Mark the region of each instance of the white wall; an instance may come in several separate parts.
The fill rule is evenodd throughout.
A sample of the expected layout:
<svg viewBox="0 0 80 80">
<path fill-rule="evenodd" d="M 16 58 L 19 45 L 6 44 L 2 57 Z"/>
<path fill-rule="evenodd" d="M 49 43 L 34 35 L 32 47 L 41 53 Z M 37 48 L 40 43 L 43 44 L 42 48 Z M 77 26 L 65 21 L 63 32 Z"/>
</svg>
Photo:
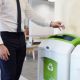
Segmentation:
<svg viewBox="0 0 80 80">
<path fill-rule="evenodd" d="M 37 13 L 41 16 L 45 18 L 45 19 L 54 20 L 54 3 L 51 3 L 46 0 L 47 1 L 43 0 L 30 0 L 30 3 L 33 8 L 36 12 Z M 32 22 L 29 23 L 30 31 L 30 35 L 44 35 L 53 34 L 54 32 L 53 28 L 48 28 L 50 27 L 47 28 L 46 26 L 46 28 L 42 26 L 36 24 Z"/>
<path fill-rule="evenodd" d="M 55 11 L 55 19 L 58 19 L 59 21 L 59 19 L 64 23 L 66 28 L 64 32 L 73 34 L 80 35 L 80 0 L 56 0 L 55 7 L 56 8 Z"/>
</svg>

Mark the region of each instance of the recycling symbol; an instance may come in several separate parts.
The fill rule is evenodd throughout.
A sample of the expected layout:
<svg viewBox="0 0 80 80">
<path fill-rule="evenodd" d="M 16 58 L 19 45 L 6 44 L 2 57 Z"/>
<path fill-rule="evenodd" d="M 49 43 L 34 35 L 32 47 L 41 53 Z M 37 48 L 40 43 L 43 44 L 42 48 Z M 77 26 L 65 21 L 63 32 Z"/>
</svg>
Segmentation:
<svg viewBox="0 0 80 80">
<path fill-rule="evenodd" d="M 55 80 L 55 79 L 51 77 L 49 80 Z"/>
<path fill-rule="evenodd" d="M 48 69 L 49 71 L 53 71 L 53 67 L 52 63 L 49 63 L 48 65 Z"/>
</svg>

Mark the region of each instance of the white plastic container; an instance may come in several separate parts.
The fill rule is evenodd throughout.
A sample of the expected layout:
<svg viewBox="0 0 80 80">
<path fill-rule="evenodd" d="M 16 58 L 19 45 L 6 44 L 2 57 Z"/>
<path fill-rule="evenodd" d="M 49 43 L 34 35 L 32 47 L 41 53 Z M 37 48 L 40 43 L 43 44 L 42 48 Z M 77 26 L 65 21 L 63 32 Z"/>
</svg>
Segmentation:
<svg viewBox="0 0 80 80">
<path fill-rule="evenodd" d="M 75 36 L 72 40 L 69 40 L 71 41 L 65 40 L 68 38 L 64 39 L 60 39 L 63 37 L 59 38 L 47 39 L 43 41 L 42 41 L 39 47 L 38 54 L 38 80 L 70 80 L 70 57 L 72 52 L 75 47 L 79 42 L 78 43 L 78 38 L 77 40 Z M 66 36 L 68 36 L 67 34 Z"/>
<path fill-rule="evenodd" d="M 80 80 L 80 45 L 78 45 L 74 50 L 71 55 L 71 59 L 70 72 L 70 80 Z"/>
</svg>

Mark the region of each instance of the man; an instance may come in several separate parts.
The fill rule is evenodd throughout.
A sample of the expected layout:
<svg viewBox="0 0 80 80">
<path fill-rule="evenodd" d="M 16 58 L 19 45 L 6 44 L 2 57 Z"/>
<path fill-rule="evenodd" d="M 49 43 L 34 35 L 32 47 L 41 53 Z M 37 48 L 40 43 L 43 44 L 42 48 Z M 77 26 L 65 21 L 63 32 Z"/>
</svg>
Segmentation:
<svg viewBox="0 0 80 80">
<path fill-rule="evenodd" d="M 26 26 L 26 24 L 24 24 L 24 21 L 27 16 L 30 20 L 31 20 L 38 24 L 45 26 L 49 26 L 55 28 L 64 28 L 63 24 L 62 26 L 60 22 L 55 22 L 46 20 L 41 17 L 34 12 L 28 3 L 27 0 L 0 0 L 0 34 L 1 32 L 0 37 L 0 59 L 1 75 L 1 80 L 19 80 L 20 75 L 21 73 L 22 67 L 26 52 L 25 38 L 24 35 L 24 26 Z"/>
</svg>

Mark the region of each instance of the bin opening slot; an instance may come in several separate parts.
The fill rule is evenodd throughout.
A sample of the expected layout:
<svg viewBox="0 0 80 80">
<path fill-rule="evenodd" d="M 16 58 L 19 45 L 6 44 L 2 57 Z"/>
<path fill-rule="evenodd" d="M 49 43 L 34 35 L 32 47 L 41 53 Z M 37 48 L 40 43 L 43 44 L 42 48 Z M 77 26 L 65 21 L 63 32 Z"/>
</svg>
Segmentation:
<svg viewBox="0 0 80 80">
<path fill-rule="evenodd" d="M 75 39 L 75 37 L 67 35 L 55 35 L 54 37 L 54 35 L 49 38 L 57 38 L 66 40 L 71 41 Z"/>
</svg>

